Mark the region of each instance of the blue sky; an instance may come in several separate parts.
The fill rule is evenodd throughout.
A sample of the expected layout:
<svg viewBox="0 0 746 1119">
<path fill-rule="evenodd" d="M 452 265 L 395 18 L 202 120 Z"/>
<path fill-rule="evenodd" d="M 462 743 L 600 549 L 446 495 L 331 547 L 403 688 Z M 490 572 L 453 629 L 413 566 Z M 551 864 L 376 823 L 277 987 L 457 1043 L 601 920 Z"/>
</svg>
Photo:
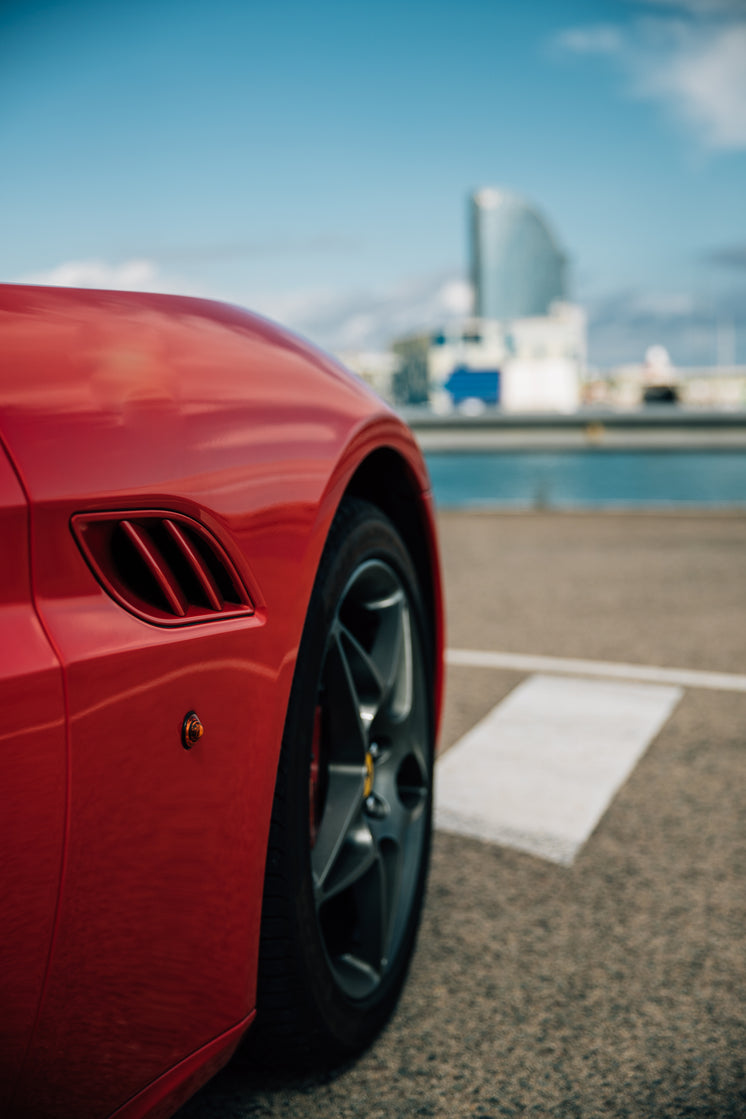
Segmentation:
<svg viewBox="0 0 746 1119">
<path fill-rule="evenodd" d="M 466 199 L 478 185 L 502 186 L 528 197 L 545 215 L 571 260 L 572 295 L 589 309 L 591 359 L 602 365 L 641 358 L 647 345 L 662 341 L 681 365 L 746 356 L 746 0 L 534 0 L 526 4 L 481 0 L 302 2 L 298 0 L 3 0 L 0 11 L 0 278 L 186 292 L 239 302 L 277 318 L 331 349 L 382 347 L 395 334 L 433 325 L 467 306 Z"/>
</svg>

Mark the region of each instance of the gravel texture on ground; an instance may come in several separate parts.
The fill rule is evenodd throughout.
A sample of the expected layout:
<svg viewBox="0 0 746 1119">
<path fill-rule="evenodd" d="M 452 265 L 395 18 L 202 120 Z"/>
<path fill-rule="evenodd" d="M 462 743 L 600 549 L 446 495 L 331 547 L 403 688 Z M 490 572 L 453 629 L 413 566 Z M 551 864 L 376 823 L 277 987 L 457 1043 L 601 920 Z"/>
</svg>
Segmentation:
<svg viewBox="0 0 746 1119">
<path fill-rule="evenodd" d="M 746 1115 L 746 810 L 746 694 L 690 689 L 615 799 L 576 861 L 568 869 L 510 850 L 440 833 L 435 838 L 429 892 L 415 961 L 399 1009 L 382 1037 L 359 1061 L 333 1075 L 290 1082 L 232 1065 L 180 1111 L 180 1119 L 292 1116 L 314 1119 L 434 1116 L 480 1119 L 521 1116 L 735 1119 Z M 746 517 L 733 514 L 690 515 L 450 514 L 440 516 L 451 646 L 743 673 L 746 669 Z M 522 680 L 521 673 L 451 668 L 442 742 L 446 748 Z"/>
</svg>

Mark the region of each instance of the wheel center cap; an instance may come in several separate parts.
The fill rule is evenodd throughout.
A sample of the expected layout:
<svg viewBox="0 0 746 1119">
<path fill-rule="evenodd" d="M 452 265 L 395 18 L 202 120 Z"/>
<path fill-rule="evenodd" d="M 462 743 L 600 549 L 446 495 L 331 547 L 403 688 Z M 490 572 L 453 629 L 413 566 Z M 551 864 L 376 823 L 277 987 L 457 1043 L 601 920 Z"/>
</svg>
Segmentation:
<svg viewBox="0 0 746 1119">
<path fill-rule="evenodd" d="M 373 787 L 375 770 L 374 761 L 371 753 L 367 752 L 365 756 L 365 766 L 366 774 L 363 794 L 363 798 L 366 799 L 370 796 Z"/>
</svg>

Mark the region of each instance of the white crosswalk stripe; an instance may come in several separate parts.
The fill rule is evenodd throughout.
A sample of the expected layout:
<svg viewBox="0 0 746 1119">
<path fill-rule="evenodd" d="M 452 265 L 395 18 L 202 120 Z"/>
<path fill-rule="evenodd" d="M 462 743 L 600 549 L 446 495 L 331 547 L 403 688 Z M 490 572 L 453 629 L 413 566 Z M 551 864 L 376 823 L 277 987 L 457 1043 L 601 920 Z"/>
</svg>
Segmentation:
<svg viewBox="0 0 746 1119">
<path fill-rule="evenodd" d="M 517 848 L 563 864 L 570 864 L 599 821 L 613 797 L 671 713 L 683 693 L 675 686 L 537 675 L 528 678 L 440 758 L 437 769 L 436 827 Z"/>
</svg>

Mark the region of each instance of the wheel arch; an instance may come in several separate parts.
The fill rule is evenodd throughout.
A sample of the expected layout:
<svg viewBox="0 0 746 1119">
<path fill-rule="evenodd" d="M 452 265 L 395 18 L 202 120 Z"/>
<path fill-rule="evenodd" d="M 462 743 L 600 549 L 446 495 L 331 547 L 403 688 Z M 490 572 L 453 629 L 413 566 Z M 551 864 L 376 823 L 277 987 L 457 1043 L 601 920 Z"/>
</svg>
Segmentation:
<svg viewBox="0 0 746 1119">
<path fill-rule="evenodd" d="M 426 616 L 431 625 L 430 644 L 435 691 L 436 735 L 438 728 L 442 704 L 443 678 L 444 622 L 438 547 L 432 500 L 429 490 L 424 492 L 407 460 L 395 448 L 384 446 L 374 450 L 358 465 L 347 486 L 344 494 L 365 499 L 381 510 L 391 521 L 401 536 L 413 561 L 420 585 Z"/>
</svg>

